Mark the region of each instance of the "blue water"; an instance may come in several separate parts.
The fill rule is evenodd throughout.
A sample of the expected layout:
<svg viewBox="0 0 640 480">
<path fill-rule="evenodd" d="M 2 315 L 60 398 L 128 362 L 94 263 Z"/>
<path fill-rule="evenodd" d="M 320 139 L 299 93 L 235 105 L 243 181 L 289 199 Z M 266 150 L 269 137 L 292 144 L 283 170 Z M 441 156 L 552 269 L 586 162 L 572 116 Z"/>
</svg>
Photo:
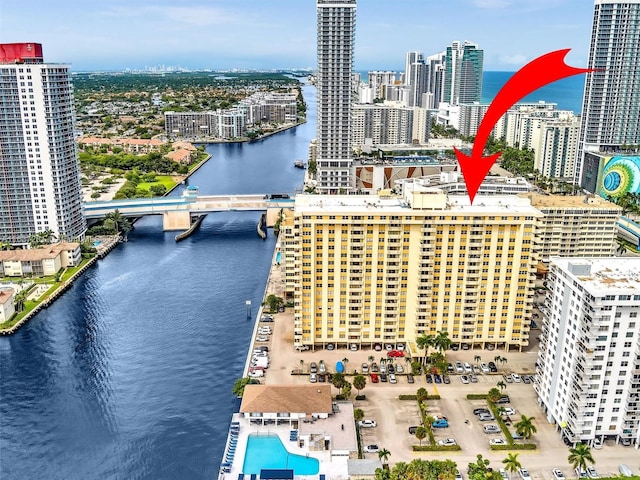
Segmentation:
<svg viewBox="0 0 640 480">
<path fill-rule="evenodd" d="M 247 212 L 209 214 L 196 234 L 176 244 L 174 232 L 162 232 L 162 217 L 146 217 L 136 223 L 125 242 L 84 274 L 56 303 L 36 316 L 14 336 L 0 337 L 0 480 L 209 479 L 216 477 L 225 447 L 231 415 L 239 409 L 239 401 L 231 392 L 234 381 L 241 375 L 257 309 L 262 300 L 276 241 L 271 230 L 265 242 L 255 233 L 259 215 Z M 289 192 L 301 186 L 304 171 L 293 166 L 294 159 L 307 157 L 309 141 L 315 137 L 315 90 L 305 86 L 309 123 L 253 144 L 219 144 L 206 147 L 213 156 L 189 181 L 203 194 Z M 245 300 L 253 304 L 252 319 L 247 320 Z"/>
<path fill-rule="evenodd" d="M 316 475 L 319 471 L 319 462 L 317 459 L 289 453 L 278 436 L 250 435 L 248 441 L 243 467 L 243 474 L 259 474 L 261 469 L 293 469 L 295 475 Z"/>
<path fill-rule="evenodd" d="M 279 250 L 276 254 L 276 263 L 280 264 L 281 260 L 281 253 Z"/>
<path fill-rule="evenodd" d="M 577 114 L 581 112 L 584 86 L 585 79 L 585 75 L 576 75 L 548 85 L 534 92 L 521 101 L 526 102 L 532 102 L 545 101 L 549 103 L 557 103 L 559 109 L 570 110 Z M 483 84 L 482 101 L 487 103 L 492 101 L 495 96 L 500 89 L 515 72 L 491 71 L 485 71 L 483 74 Z M 359 71 L 363 82 L 367 81 L 367 71 Z"/>
</svg>

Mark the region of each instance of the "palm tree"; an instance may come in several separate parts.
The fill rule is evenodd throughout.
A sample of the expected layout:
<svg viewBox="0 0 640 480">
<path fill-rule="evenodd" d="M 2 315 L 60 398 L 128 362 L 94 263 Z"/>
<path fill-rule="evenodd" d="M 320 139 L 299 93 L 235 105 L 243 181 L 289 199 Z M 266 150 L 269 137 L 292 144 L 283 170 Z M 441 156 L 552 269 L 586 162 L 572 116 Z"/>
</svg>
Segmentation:
<svg viewBox="0 0 640 480">
<path fill-rule="evenodd" d="M 516 432 L 521 435 L 526 439 L 529 439 L 532 435 L 532 434 L 537 432 L 537 428 L 533 424 L 534 417 L 526 417 L 525 415 L 521 415 L 521 420 L 515 424 Z"/>
<path fill-rule="evenodd" d="M 498 388 L 499 386 L 501 393 L 503 389 L 507 387 L 506 386 L 505 382 L 501 380 L 502 381 L 497 382 L 497 386 Z"/>
<path fill-rule="evenodd" d="M 453 341 L 449 337 L 449 331 L 443 330 L 437 334 L 434 340 L 434 345 L 441 353 L 444 351 L 449 349 Z"/>
<path fill-rule="evenodd" d="M 505 466 L 505 471 L 506 469 L 509 473 L 510 480 L 513 473 L 517 471 L 522 466 L 518 459 L 518 453 L 514 454 L 509 452 L 507 458 L 503 459 L 502 462 Z"/>
<path fill-rule="evenodd" d="M 582 443 L 578 443 L 575 447 L 569 449 L 569 453 L 568 460 L 574 469 L 578 468 L 582 471 L 586 471 L 587 466 L 587 462 L 592 464 L 596 462 L 595 461 L 591 453 L 591 448 L 587 445 Z"/>
<path fill-rule="evenodd" d="M 368 358 L 368 362 L 371 363 L 373 363 L 375 359 L 373 355 L 370 355 Z"/>
<path fill-rule="evenodd" d="M 388 463 L 389 456 L 392 454 L 385 448 L 384 448 L 378 452 L 378 456 L 381 461 L 382 461 L 383 465 Z"/>
<path fill-rule="evenodd" d="M 505 357 L 500 357 L 500 358 L 499 362 L 500 361 L 503 367 L 504 370 L 504 366 L 507 362 L 509 360 Z"/>
<path fill-rule="evenodd" d="M 495 403 L 502 396 L 500 391 L 496 388 L 491 388 L 488 392 L 486 397 L 489 402 Z"/>
<path fill-rule="evenodd" d="M 423 359 L 423 363 L 426 363 L 426 359 L 428 354 L 428 349 L 434 346 L 434 342 L 435 338 L 433 335 L 422 334 L 421 336 L 416 339 L 416 344 L 418 348 L 425 350 L 425 353 Z"/>
<path fill-rule="evenodd" d="M 474 358 L 475 363 L 476 361 L 476 366 L 479 367 L 479 363 L 482 359 L 480 355 L 475 355 Z"/>
<path fill-rule="evenodd" d="M 346 374 L 347 371 L 347 365 L 349 361 L 350 360 L 346 357 L 342 359 L 342 362 L 344 366 L 344 370 Z"/>
<path fill-rule="evenodd" d="M 353 384 L 354 388 L 358 391 L 358 396 L 360 396 L 360 391 L 365 388 L 366 384 L 366 378 L 362 375 L 356 375 L 353 380 Z"/>
</svg>

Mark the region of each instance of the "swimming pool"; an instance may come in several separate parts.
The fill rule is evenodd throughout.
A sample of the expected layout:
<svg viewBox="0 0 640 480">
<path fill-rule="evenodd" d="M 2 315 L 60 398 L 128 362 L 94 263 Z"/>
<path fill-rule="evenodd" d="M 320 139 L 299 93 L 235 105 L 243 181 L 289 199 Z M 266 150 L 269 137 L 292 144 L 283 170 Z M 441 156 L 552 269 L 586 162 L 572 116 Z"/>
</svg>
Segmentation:
<svg viewBox="0 0 640 480">
<path fill-rule="evenodd" d="M 242 472 L 245 474 L 259 474 L 261 469 L 294 469 L 294 475 L 316 475 L 319 471 L 319 462 L 317 459 L 294 454 L 288 452 L 278 436 L 272 435 L 249 435 Z"/>
<path fill-rule="evenodd" d="M 281 260 L 281 253 L 279 250 L 276 254 L 276 263 L 279 264 L 280 264 Z"/>
</svg>

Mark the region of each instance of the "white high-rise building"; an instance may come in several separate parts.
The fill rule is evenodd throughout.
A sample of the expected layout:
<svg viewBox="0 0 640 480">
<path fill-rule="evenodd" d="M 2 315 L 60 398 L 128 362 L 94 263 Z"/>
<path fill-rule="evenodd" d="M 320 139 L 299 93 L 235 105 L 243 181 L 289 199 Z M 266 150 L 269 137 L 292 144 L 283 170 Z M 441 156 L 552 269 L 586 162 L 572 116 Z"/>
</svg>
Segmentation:
<svg viewBox="0 0 640 480">
<path fill-rule="evenodd" d="M 317 189 L 319 193 L 337 193 L 350 190 L 352 186 L 351 172 L 352 154 L 350 137 L 353 57 L 355 30 L 356 0 L 317 0 L 317 55 L 318 61 L 317 84 L 318 115 L 317 124 Z"/>
<path fill-rule="evenodd" d="M 595 0 L 595 5 L 588 63 L 588 68 L 598 70 L 586 75 L 582 112 L 582 119 L 576 176 L 576 184 L 582 181 L 584 156 L 585 152 L 612 152 L 618 150 L 623 145 L 640 145 L 640 0 Z"/>
<path fill-rule="evenodd" d="M 551 257 L 549 283 L 537 368 L 537 380 L 534 387 L 549 422 L 554 423 L 564 436 L 573 442 L 611 439 L 625 444 L 634 443 L 637 450 L 640 440 L 640 258 L 568 258 Z"/>
<path fill-rule="evenodd" d="M 373 91 L 373 99 L 379 99 L 384 98 L 384 91 L 387 86 L 391 85 L 395 85 L 396 81 L 396 71 L 368 71 L 368 82 L 369 86 Z"/>
<path fill-rule="evenodd" d="M 427 90 L 427 68 L 424 59 L 424 55 L 419 52 L 408 52 L 406 56 L 405 77 L 405 81 L 409 87 L 410 92 L 408 102 L 408 106 L 413 107 L 422 107 L 422 96 Z"/>
<path fill-rule="evenodd" d="M 0 241 L 18 246 L 28 246 L 30 235 L 49 230 L 56 236 L 70 239 L 83 237 L 86 231 L 86 222 L 83 214 L 79 167 L 74 131 L 74 112 L 72 88 L 68 65 L 44 63 L 41 44 L 35 43 L 0 44 L 0 170 Z"/>
</svg>

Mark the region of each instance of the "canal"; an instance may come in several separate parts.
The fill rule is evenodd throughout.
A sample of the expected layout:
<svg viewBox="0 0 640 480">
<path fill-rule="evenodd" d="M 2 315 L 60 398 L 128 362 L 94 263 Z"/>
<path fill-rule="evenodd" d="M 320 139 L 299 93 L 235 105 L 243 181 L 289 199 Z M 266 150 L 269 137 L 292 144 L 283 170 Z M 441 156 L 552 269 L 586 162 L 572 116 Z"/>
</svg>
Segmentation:
<svg viewBox="0 0 640 480">
<path fill-rule="evenodd" d="M 275 243 L 271 230 L 265 242 L 255 233 L 259 214 L 247 212 L 209 214 L 196 234 L 178 244 L 174 240 L 175 232 L 163 233 L 161 217 L 146 217 L 137 222 L 126 243 L 121 245 L 78 280 L 68 292 L 14 335 L 0 338 L 0 479 L 208 479 L 216 477 L 231 416 L 240 403 L 231 393 L 232 384 L 242 373 L 255 316 L 262 298 Z M 292 193 L 301 187 L 304 171 L 293 166 L 296 159 L 307 160 L 309 141 L 315 137 L 316 104 L 314 87 L 304 86 L 308 123 L 254 143 L 208 145 L 212 158 L 188 182 L 204 194 Z M 252 318 L 247 318 L 245 300 L 253 302 Z"/>
</svg>

